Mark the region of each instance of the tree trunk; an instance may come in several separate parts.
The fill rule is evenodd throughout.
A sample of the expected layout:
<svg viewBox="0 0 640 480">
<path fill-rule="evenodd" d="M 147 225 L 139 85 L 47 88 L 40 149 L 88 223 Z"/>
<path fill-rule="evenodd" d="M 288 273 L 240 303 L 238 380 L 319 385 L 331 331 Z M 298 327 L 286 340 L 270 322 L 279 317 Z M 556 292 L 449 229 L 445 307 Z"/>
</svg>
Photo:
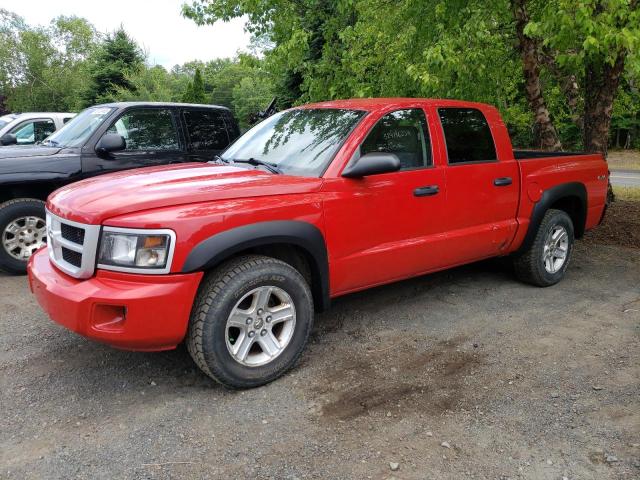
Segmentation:
<svg viewBox="0 0 640 480">
<path fill-rule="evenodd" d="M 617 93 L 620 80 L 624 70 L 626 50 L 622 50 L 618 54 L 613 64 L 590 61 L 585 64 L 585 95 L 584 118 L 584 147 L 587 152 L 601 152 L 606 156 L 607 152 L 609 132 L 614 101 Z"/>
<path fill-rule="evenodd" d="M 543 95 L 540 77 L 539 46 L 537 41 L 525 35 L 524 28 L 529 22 L 529 17 L 526 8 L 526 0 L 510 0 L 514 16 L 519 49 L 523 63 L 523 71 L 525 79 L 525 91 L 528 102 L 534 114 L 536 132 L 538 132 L 537 147 L 546 150 L 557 150 L 562 148 Z"/>
</svg>

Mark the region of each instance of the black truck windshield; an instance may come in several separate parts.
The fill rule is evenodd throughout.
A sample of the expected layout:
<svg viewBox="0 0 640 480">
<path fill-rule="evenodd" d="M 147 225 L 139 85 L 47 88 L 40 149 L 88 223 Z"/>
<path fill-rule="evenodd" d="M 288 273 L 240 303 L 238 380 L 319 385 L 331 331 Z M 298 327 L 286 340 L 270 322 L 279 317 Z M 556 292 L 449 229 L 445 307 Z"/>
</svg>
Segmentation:
<svg viewBox="0 0 640 480">
<path fill-rule="evenodd" d="M 78 147 L 83 145 L 103 121 L 113 110 L 113 108 L 107 107 L 91 107 L 83 111 L 72 119 L 59 130 L 46 139 L 43 144 L 49 146 L 72 147 Z"/>
<path fill-rule="evenodd" d="M 324 171 L 343 142 L 366 112 L 361 111 L 341 109 L 295 109 L 278 113 L 250 129 L 222 154 L 222 160 L 230 162 L 236 161 L 246 163 L 253 158 L 269 164 L 285 174 L 304 176 L 320 176 Z"/>
</svg>

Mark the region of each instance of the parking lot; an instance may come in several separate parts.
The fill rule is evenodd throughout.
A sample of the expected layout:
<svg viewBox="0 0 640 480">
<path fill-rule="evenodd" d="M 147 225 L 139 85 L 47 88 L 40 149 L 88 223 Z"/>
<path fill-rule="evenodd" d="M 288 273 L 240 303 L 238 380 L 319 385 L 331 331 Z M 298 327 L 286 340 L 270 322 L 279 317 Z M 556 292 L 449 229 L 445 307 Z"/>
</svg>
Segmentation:
<svg viewBox="0 0 640 480">
<path fill-rule="evenodd" d="M 336 299 L 330 312 L 317 316 L 311 342 L 299 365 L 288 375 L 263 388 L 239 392 L 227 391 L 208 379 L 193 364 L 185 349 L 158 354 L 122 352 L 86 340 L 48 321 L 29 293 L 26 278 L 0 275 L 0 432 L 0 478 L 242 478 L 503 479 L 631 479 L 640 477 L 640 250 L 591 236 L 578 244 L 566 279 L 555 287 L 540 289 L 517 283 L 501 261 L 484 262 Z"/>
</svg>

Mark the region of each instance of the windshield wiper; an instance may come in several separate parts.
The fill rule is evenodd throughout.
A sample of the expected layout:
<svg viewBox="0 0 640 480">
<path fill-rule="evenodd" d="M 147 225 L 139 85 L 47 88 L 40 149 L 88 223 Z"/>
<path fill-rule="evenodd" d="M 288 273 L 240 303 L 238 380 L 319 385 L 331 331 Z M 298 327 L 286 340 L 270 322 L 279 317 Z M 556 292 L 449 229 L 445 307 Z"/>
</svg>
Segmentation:
<svg viewBox="0 0 640 480">
<path fill-rule="evenodd" d="M 222 163 L 227 164 L 231 163 L 230 160 L 222 158 L 220 155 L 214 155 L 213 160 L 212 160 L 207 163 Z"/>
<path fill-rule="evenodd" d="M 233 159 L 232 161 L 235 163 L 244 163 L 249 164 L 255 166 L 263 166 L 268 169 L 271 173 L 278 174 L 283 174 L 282 170 L 278 168 L 275 164 L 251 157 L 252 158 L 246 159 Z"/>
</svg>

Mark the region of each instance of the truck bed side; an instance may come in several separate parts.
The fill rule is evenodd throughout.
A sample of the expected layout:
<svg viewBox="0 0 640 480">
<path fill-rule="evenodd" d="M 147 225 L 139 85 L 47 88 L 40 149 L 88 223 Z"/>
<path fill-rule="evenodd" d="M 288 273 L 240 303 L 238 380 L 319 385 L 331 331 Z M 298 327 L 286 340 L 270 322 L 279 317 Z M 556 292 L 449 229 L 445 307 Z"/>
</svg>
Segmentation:
<svg viewBox="0 0 640 480">
<path fill-rule="evenodd" d="M 519 164 L 521 192 L 517 218 L 519 227 L 511 247 L 511 251 L 519 250 L 529 239 L 527 233 L 532 222 L 536 222 L 536 214 L 544 213 L 548 208 L 558 208 L 568 211 L 574 223 L 576 237 L 581 237 L 584 232 L 596 226 L 602 218 L 606 203 L 608 183 L 608 167 L 601 154 L 592 154 L 532 152 L 514 151 L 514 155 Z"/>
</svg>

